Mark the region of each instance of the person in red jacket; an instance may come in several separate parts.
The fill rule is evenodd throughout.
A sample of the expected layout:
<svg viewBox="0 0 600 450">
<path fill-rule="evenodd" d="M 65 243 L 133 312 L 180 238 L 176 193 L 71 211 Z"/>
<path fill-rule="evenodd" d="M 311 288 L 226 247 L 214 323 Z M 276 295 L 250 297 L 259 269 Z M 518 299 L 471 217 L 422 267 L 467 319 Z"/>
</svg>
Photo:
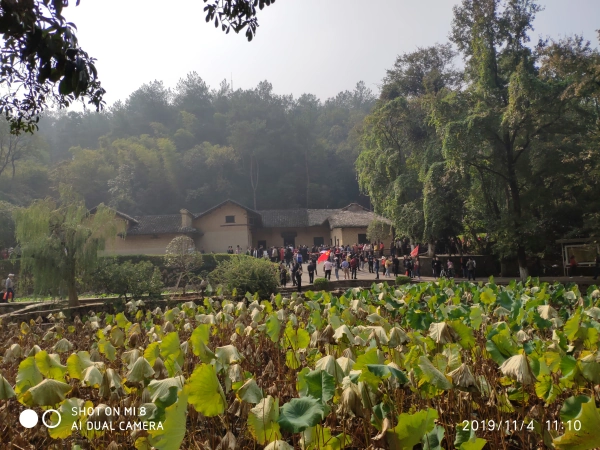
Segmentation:
<svg viewBox="0 0 600 450">
<path fill-rule="evenodd" d="M 351 274 L 351 279 L 357 279 L 357 269 L 359 264 L 357 256 L 356 257 L 356 253 L 352 258 L 350 262 Z"/>
</svg>

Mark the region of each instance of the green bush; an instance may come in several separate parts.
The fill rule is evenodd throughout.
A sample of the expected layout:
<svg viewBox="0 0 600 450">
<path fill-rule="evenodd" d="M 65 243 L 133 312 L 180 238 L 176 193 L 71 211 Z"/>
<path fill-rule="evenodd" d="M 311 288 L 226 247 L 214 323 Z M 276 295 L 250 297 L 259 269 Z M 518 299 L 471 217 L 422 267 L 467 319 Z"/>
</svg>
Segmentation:
<svg viewBox="0 0 600 450">
<path fill-rule="evenodd" d="M 411 278 L 407 276 L 403 275 L 398 275 L 395 280 L 395 283 L 398 285 L 408 284 L 411 282 Z"/>
<path fill-rule="evenodd" d="M 316 278 L 313 283 L 315 290 L 326 290 L 329 286 L 329 280 L 325 278 Z"/>
<path fill-rule="evenodd" d="M 115 294 L 120 297 L 137 299 L 147 294 L 151 297 L 160 297 L 164 285 L 162 281 L 159 269 L 148 261 L 142 261 L 135 264 L 129 261 L 119 263 L 117 259 L 104 258 L 99 264 L 98 268 L 89 284 L 95 292 L 103 292 L 107 294 Z"/>
<path fill-rule="evenodd" d="M 209 274 L 209 280 L 212 285 L 221 285 L 227 288 L 232 293 L 235 289 L 238 294 L 253 293 L 258 293 L 260 297 L 264 298 L 268 297 L 271 293 L 277 292 L 279 284 L 279 273 L 277 264 L 261 258 L 255 258 L 244 255 L 232 255 L 227 260 L 219 263 L 216 269 Z"/>
</svg>

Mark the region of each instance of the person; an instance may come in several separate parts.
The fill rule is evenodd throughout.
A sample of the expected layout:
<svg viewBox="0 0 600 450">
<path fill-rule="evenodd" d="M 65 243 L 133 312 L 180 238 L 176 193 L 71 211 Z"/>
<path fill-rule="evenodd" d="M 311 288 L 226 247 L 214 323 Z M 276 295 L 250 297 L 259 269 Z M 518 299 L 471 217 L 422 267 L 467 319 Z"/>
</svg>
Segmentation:
<svg viewBox="0 0 600 450">
<path fill-rule="evenodd" d="M 339 271 L 341 267 L 341 261 L 340 254 L 338 253 L 336 253 L 334 261 L 335 268 L 335 272 L 336 280 L 339 280 Z"/>
<path fill-rule="evenodd" d="M 418 257 L 417 256 L 414 262 L 414 273 L 418 280 L 419 282 L 420 280 L 420 262 Z"/>
<path fill-rule="evenodd" d="M 329 280 L 331 279 L 331 272 L 333 264 L 328 260 L 327 259 L 324 263 L 324 266 L 325 278 Z M 336 270 L 336 277 L 337 275 L 337 268 Z"/>
<path fill-rule="evenodd" d="M 371 251 L 368 251 L 367 258 L 368 267 L 369 273 L 373 273 L 373 255 Z"/>
<path fill-rule="evenodd" d="M 315 266 L 311 258 L 309 261 L 307 268 L 308 273 L 309 277 L 309 283 L 313 284 L 314 280 Z"/>
<path fill-rule="evenodd" d="M 284 263 L 282 262 L 279 267 L 280 271 L 280 278 L 281 286 L 285 287 L 287 283 L 287 269 Z"/>
<path fill-rule="evenodd" d="M 472 277 L 473 281 L 475 281 L 475 263 L 473 259 L 469 257 L 466 263 L 466 268 L 468 275 L 468 280 L 470 281 Z"/>
<path fill-rule="evenodd" d="M 393 273 L 394 271 L 394 277 L 397 277 L 399 274 L 399 259 L 397 255 L 395 254 L 392 259 Z"/>
<path fill-rule="evenodd" d="M 380 259 L 376 258 L 374 260 L 374 271 L 376 275 L 376 279 L 379 279 L 379 260 Z"/>
<path fill-rule="evenodd" d="M 569 263 L 570 273 L 570 278 L 573 278 L 571 277 L 576 276 L 578 263 L 577 262 L 574 255 L 571 255 Z"/>
<path fill-rule="evenodd" d="M 5 300 L 8 302 L 14 299 L 14 282 L 13 280 L 14 274 L 10 273 L 5 281 Z"/>
<path fill-rule="evenodd" d="M 357 271 L 359 267 L 359 260 L 357 255 L 355 253 L 352 258 L 350 263 L 351 269 L 352 279 L 357 279 Z"/>
<path fill-rule="evenodd" d="M 442 261 L 438 258 L 440 257 L 436 257 L 435 259 L 436 277 L 436 278 L 441 276 L 442 266 Z"/>
<path fill-rule="evenodd" d="M 348 279 L 350 278 L 349 273 L 349 269 L 350 265 L 347 259 L 344 259 L 341 265 L 342 268 L 344 273 L 344 279 Z"/>
<path fill-rule="evenodd" d="M 471 258 L 465 259 L 466 258 L 461 258 L 461 267 L 463 275 L 463 278 L 469 278 L 470 280 L 468 269 L 468 261 L 472 259 Z"/>
<path fill-rule="evenodd" d="M 596 280 L 599 274 L 600 270 L 600 254 L 597 254 L 595 260 L 595 271 L 593 279 Z"/>
<path fill-rule="evenodd" d="M 385 261 L 385 275 L 386 277 L 390 277 L 391 276 L 391 272 L 392 262 L 390 257 L 387 257 Z"/>
<path fill-rule="evenodd" d="M 303 272 L 302 271 L 302 266 L 301 262 L 297 262 L 295 266 L 295 273 L 297 289 L 297 292 L 301 293 L 301 288 L 302 276 Z"/>
<path fill-rule="evenodd" d="M 439 273 L 437 269 L 437 258 L 435 255 L 432 259 L 431 263 L 432 267 L 432 274 L 435 280 L 436 279 L 437 279 Z"/>
<path fill-rule="evenodd" d="M 448 273 L 448 278 L 453 278 L 454 276 L 454 265 L 452 260 L 448 259 L 447 263 Z"/>
</svg>

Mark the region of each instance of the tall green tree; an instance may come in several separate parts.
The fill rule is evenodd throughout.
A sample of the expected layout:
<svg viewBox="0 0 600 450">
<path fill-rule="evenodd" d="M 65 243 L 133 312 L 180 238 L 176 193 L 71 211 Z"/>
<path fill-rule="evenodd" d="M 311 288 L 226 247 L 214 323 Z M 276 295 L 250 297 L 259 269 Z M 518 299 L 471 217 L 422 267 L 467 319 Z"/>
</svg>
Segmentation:
<svg viewBox="0 0 600 450">
<path fill-rule="evenodd" d="M 457 172 L 447 173 L 441 140 L 429 117 L 431 104 L 437 102 L 442 89 L 455 89 L 460 85 L 461 75 L 452 65 L 455 54 L 449 45 L 437 45 L 429 48 L 422 48 L 399 56 L 392 69 L 388 70 L 377 106 L 365 121 L 362 137 L 363 149 L 356 163 L 361 188 L 368 194 L 377 211 L 390 217 L 398 234 L 410 238 L 413 242 L 426 240 L 432 252 L 438 238 L 459 234 L 462 204 L 459 192 L 461 177 Z"/>
<path fill-rule="evenodd" d="M 465 59 L 466 89 L 447 91 L 443 101 L 436 102 L 434 115 L 438 131 L 443 136 L 445 157 L 459 170 L 480 172 L 482 184 L 489 184 L 484 190 L 502 192 L 502 201 L 496 205 L 496 219 L 492 224 L 497 251 L 503 256 L 517 256 L 521 278 L 527 277 L 527 253 L 531 250 L 543 224 L 540 210 L 534 205 L 542 187 L 536 184 L 532 174 L 547 170 L 552 163 L 563 159 L 562 147 L 554 145 L 560 140 L 560 136 L 585 133 L 587 120 L 581 112 L 579 95 L 571 89 L 572 80 L 544 70 L 544 43 L 533 49 L 528 44 L 535 16 L 541 9 L 536 2 L 529 0 L 463 0 L 454 10 L 451 39 Z M 578 151 L 576 145 L 569 150 Z"/>
<path fill-rule="evenodd" d="M 70 189 L 63 186 L 58 201 L 49 198 L 35 201 L 28 208 L 19 208 L 14 211 L 16 241 L 21 247 L 21 270 L 32 272 L 36 294 L 67 292 L 69 306 L 78 306 L 77 278 L 94 271 L 98 262 L 98 252 L 104 249 L 106 242 L 117 237 L 118 233 L 123 231 L 115 217 L 113 211 L 102 205 L 91 211 L 87 209 L 83 201 Z"/>
</svg>

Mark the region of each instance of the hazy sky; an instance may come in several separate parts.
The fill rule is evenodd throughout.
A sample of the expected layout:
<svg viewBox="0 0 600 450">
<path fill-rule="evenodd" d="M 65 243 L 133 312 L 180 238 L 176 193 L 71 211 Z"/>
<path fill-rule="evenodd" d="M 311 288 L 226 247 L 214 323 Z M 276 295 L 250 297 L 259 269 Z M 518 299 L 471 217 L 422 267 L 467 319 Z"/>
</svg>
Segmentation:
<svg viewBox="0 0 600 450">
<path fill-rule="evenodd" d="M 77 25 L 80 45 L 98 60 L 97 67 L 110 104 L 119 99 L 124 99 L 142 84 L 157 79 L 172 87 L 188 72 L 195 71 L 212 87 L 216 88 L 223 79 L 233 78 L 234 88 L 252 88 L 261 80 L 270 80 L 276 93 L 298 95 L 311 92 L 323 100 L 343 90 L 351 89 L 362 79 L 374 92 L 398 54 L 446 40 L 450 30 L 453 0 L 281 0 L 260 12 L 257 36 L 249 44 L 243 34 L 226 34 L 205 21 L 203 0 L 82 0 L 80 6 L 69 6 L 64 15 Z M 539 0 L 546 8 L 537 18 L 533 38 L 579 34 L 598 45 L 595 29 L 600 28 L 600 0 Z"/>
</svg>

